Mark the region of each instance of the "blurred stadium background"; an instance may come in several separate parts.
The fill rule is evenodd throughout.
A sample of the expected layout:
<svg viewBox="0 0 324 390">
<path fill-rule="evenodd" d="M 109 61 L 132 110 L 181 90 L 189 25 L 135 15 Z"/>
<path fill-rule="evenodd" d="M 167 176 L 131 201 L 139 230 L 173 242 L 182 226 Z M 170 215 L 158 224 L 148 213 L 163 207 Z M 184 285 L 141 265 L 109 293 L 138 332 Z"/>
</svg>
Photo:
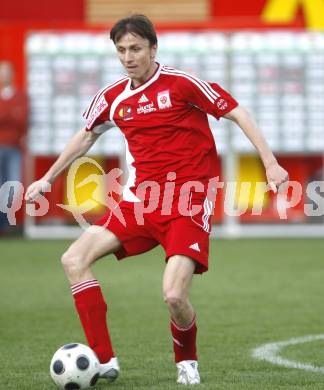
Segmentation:
<svg viewBox="0 0 324 390">
<path fill-rule="evenodd" d="M 252 147 L 239 130 L 225 121 L 210 120 L 219 153 L 219 163 L 226 181 L 238 181 L 234 199 L 240 216 L 229 216 L 224 210 L 225 191 L 220 191 L 213 220 L 215 224 L 213 235 L 226 237 L 289 236 L 324 236 L 323 206 L 318 205 L 317 216 L 308 217 L 304 211 L 304 204 L 315 202 L 305 193 L 308 182 L 323 179 L 324 124 L 324 1 L 274 0 L 251 0 L 234 4 L 218 0 L 146 0 L 117 2 L 110 0 L 93 0 L 49 1 L 31 0 L 23 4 L 5 1 L 0 8 L 0 59 L 9 60 L 15 65 L 17 86 L 27 89 L 30 105 L 30 117 L 24 153 L 24 185 L 41 176 L 53 162 L 73 133 L 83 124 L 81 114 L 96 91 L 123 73 L 108 36 L 109 27 L 116 19 L 132 12 L 146 13 L 156 23 L 159 35 L 158 61 L 193 73 L 204 79 L 220 83 L 253 113 L 282 165 L 289 171 L 290 178 L 299 182 L 302 187 L 301 199 L 297 203 L 291 198 L 292 192 L 282 198 L 266 193 L 264 197 L 255 184 L 265 179 L 263 169 Z M 79 232 L 70 213 L 55 205 L 66 203 L 67 181 L 65 175 L 57 181 L 49 195 L 50 210 L 44 217 L 27 217 L 22 207 L 17 216 L 19 224 L 23 224 L 25 236 L 33 238 L 64 238 L 77 236 Z M 115 129 L 103 137 L 90 153 L 106 170 L 119 165 L 123 167 L 124 148 L 121 134 Z M 92 194 L 95 186 L 87 185 L 76 190 L 76 207 Z M 80 180 L 98 168 L 85 164 L 79 173 Z M 90 221 L 102 212 L 103 208 L 99 202 L 89 214 Z M 253 199 L 256 205 L 264 207 L 261 215 L 252 215 Z M 240 191 L 240 183 L 251 181 L 251 191 Z M 287 220 L 280 217 L 279 208 L 287 207 Z"/>
</svg>

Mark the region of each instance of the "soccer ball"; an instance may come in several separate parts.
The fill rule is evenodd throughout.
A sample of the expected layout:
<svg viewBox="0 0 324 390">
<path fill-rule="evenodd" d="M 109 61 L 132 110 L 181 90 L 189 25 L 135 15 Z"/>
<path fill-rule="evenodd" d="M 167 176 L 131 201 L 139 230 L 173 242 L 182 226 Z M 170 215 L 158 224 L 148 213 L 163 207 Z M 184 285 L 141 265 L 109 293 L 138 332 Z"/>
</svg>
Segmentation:
<svg viewBox="0 0 324 390">
<path fill-rule="evenodd" d="M 87 389 L 95 385 L 99 377 L 99 368 L 100 364 L 96 355 L 88 346 L 78 343 L 71 343 L 63 346 L 56 351 L 50 363 L 50 374 L 56 385 L 61 389 L 67 390 L 78 389 Z"/>
</svg>

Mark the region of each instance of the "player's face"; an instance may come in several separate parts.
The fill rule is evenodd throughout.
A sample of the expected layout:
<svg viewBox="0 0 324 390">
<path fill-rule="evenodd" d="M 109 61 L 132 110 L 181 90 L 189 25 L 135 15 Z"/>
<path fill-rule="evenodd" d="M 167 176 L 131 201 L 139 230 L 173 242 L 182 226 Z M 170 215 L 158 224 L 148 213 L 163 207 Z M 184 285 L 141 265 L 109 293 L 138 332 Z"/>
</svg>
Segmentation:
<svg viewBox="0 0 324 390">
<path fill-rule="evenodd" d="M 154 74 L 157 66 L 154 60 L 157 48 L 156 45 L 151 46 L 149 41 L 137 35 L 130 33 L 123 35 L 116 44 L 118 56 L 122 64 L 125 68 L 135 87 L 143 83 Z"/>
</svg>

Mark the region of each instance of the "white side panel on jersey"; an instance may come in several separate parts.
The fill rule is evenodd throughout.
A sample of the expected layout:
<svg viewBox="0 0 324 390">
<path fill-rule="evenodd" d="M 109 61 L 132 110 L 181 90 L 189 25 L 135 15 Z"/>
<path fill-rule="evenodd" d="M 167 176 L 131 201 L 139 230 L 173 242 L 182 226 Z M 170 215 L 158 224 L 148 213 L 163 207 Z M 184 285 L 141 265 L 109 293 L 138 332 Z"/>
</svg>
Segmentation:
<svg viewBox="0 0 324 390">
<path fill-rule="evenodd" d="M 135 160 L 130 151 L 126 137 L 125 136 L 126 156 L 126 160 L 129 176 L 126 184 L 123 191 L 123 200 L 131 202 L 140 202 L 140 199 L 136 197 L 134 193 L 129 189 L 135 184 L 136 178 L 136 170 L 132 164 Z M 110 112 L 110 120 L 113 121 L 113 117 L 116 109 L 119 104 L 124 100 L 146 89 L 150 85 L 157 80 L 160 75 L 161 69 L 160 65 L 153 77 L 145 83 L 139 87 L 135 89 L 131 89 L 131 78 L 127 83 L 123 92 L 112 102 Z"/>
<path fill-rule="evenodd" d="M 128 177 L 126 185 L 124 186 L 123 193 L 123 200 L 130 202 L 140 202 L 140 199 L 136 197 L 134 193 L 129 189 L 134 186 L 136 179 L 136 170 L 134 166 L 132 165 L 135 160 L 130 151 L 129 148 L 126 138 L 125 137 L 126 156 L 126 160 L 128 171 L 129 176 Z"/>
</svg>

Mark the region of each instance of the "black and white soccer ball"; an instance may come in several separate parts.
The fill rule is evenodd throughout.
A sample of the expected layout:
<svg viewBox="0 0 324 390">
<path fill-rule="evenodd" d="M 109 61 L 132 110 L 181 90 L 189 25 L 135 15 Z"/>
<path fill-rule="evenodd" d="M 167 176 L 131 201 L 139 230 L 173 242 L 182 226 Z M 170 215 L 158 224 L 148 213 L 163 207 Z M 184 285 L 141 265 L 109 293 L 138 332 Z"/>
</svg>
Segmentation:
<svg viewBox="0 0 324 390">
<path fill-rule="evenodd" d="M 95 353 L 88 346 L 78 343 L 71 343 L 63 346 L 56 351 L 50 363 L 50 374 L 55 383 L 59 388 L 64 390 L 81 389 L 87 389 L 95 385 L 99 377 L 99 369 L 100 363 Z"/>
</svg>

